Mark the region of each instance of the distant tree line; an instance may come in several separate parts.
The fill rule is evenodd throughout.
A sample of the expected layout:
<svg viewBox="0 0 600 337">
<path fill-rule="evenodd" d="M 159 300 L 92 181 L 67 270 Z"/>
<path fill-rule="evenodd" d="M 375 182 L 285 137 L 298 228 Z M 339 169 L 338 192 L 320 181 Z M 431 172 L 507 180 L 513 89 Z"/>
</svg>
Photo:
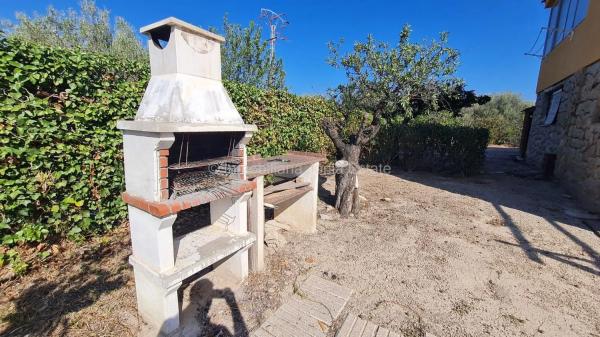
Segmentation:
<svg viewBox="0 0 600 337">
<path fill-rule="evenodd" d="M 49 6 L 45 15 L 35 14 L 31 16 L 21 12 L 16 13 L 17 23 L 7 20 L 2 21 L 2 30 L 6 31 L 9 35 L 39 44 L 67 48 L 80 48 L 87 51 L 100 52 L 134 60 L 146 58 L 147 54 L 132 26 L 124 19 L 118 16 L 111 21 L 109 10 L 98 8 L 93 0 L 81 0 L 79 12 L 73 9 L 61 10 Z"/>
<path fill-rule="evenodd" d="M 495 144 L 518 146 L 520 140 L 524 115 L 523 110 L 533 105 L 533 103 L 525 100 L 518 94 L 510 93 L 504 93 L 502 94 L 492 95 L 490 101 L 484 104 L 475 104 L 472 106 L 463 108 L 460 112 L 460 119 L 463 125 L 468 126 L 487 128 L 490 132 L 490 143 Z"/>
<path fill-rule="evenodd" d="M 45 14 L 35 13 L 31 16 L 21 12 L 16 13 L 16 22 L 5 19 L 0 23 L 0 36 L 6 35 L 43 45 L 67 48 L 79 48 L 83 50 L 103 53 L 130 60 L 146 60 L 148 56 L 147 51 L 133 27 L 122 17 L 111 18 L 110 10 L 98 8 L 94 0 L 81 0 L 79 9 L 60 10 L 50 6 Z M 272 63 L 269 57 L 268 41 L 263 38 L 261 28 L 251 20 L 247 27 L 231 23 L 224 17 L 222 30 L 211 29 L 225 35 L 226 41 L 222 47 L 222 73 L 224 79 L 252 85 L 262 89 L 285 89 L 285 73 L 283 69 L 283 60 L 276 57 Z"/>
<path fill-rule="evenodd" d="M 222 74 L 225 79 L 241 83 L 249 84 L 262 89 L 285 89 L 285 74 L 283 66 L 283 60 L 277 57 L 271 62 L 269 55 L 269 48 L 268 41 L 262 38 L 262 29 L 254 21 L 250 21 L 247 27 L 240 26 L 242 25 L 230 23 L 226 15 L 223 20 L 222 34 L 225 36 L 225 42 L 222 48 Z"/>
</svg>

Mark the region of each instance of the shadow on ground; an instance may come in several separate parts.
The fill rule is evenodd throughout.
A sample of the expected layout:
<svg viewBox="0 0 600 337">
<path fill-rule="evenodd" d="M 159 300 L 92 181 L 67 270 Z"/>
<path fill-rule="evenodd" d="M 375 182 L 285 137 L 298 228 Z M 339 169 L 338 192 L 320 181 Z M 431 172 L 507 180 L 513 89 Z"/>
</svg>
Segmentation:
<svg viewBox="0 0 600 337">
<path fill-rule="evenodd" d="M 24 288 L 13 301 L 15 309 L 2 319 L 8 323 L 3 336 L 46 336 L 67 331 L 72 323 L 66 315 L 79 311 L 94 304 L 103 294 L 109 293 L 126 285 L 129 280 L 129 273 L 122 272 L 122 268 L 127 268 L 126 256 L 116 265 L 103 265 L 102 260 L 106 257 L 115 255 L 122 246 L 113 246 L 103 245 L 91 250 L 80 249 L 81 257 L 76 261 L 69 261 L 70 265 L 63 266 L 59 275 L 44 275 L 44 270 L 37 271 L 42 277 L 36 279 Z"/>
<path fill-rule="evenodd" d="M 213 282 L 207 279 L 201 279 L 192 283 L 185 285 L 179 290 L 181 299 L 183 291 L 188 287 L 191 287 L 189 295 L 193 302 L 186 307 L 181 314 L 180 319 L 182 324 L 181 328 L 185 331 L 191 331 L 199 337 L 211 337 L 215 336 L 226 337 L 249 337 L 249 331 L 243 317 L 235 295 L 231 288 L 215 289 Z M 211 321 L 209 313 L 215 299 L 223 299 L 231 315 L 232 327 L 228 327 L 224 325 L 215 323 Z"/>
<path fill-rule="evenodd" d="M 318 189 L 318 195 L 319 199 L 328 205 L 333 206 L 335 206 L 335 195 L 333 194 L 323 186 L 324 184 L 327 180 L 327 178 L 320 175 L 319 174 Z"/>
<path fill-rule="evenodd" d="M 518 149 L 510 148 L 490 147 L 486 154 L 485 172 L 481 175 L 467 178 L 438 176 L 421 172 L 415 173 L 398 170 L 394 170 L 392 174 L 400 178 L 455 193 L 487 201 L 495 208 L 504 225 L 509 228 L 517 244 L 501 241 L 497 241 L 503 244 L 519 247 L 531 260 L 540 264 L 545 264 L 540 256 L 544 256 L 596 275 L 600 275 L 600 253 L 570 230 L 569 227 L 577 227 L 585 230 L 592 231 L 592 227 L 583 220 L 577 219 L 564 213 L 565 209 L 579 209 L 577 202 L 570 197 L 556 182 L 540 180 L 540 175 L 535 170 L 521 162 L 517 162 L 513 159 L 518 153 Z M 534 243 L 511 216 L 506 209 L 513 209 L 536 215 L 544 219 L 546 223 L 582 249 L 590 259 L 584 259 L 537 248 Z M 595 269 L 581 263 L 590 263 Z"/>
</svg>

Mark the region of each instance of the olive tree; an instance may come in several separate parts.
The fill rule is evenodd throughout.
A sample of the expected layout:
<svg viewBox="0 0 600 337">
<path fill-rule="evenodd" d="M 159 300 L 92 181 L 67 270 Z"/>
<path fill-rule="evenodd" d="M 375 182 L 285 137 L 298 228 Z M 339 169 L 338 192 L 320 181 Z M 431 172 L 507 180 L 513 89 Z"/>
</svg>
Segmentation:
<svg viewBox="0 0 600 337">
<path fill-rule="evenodd" d="M 329 43 L 330 53 L 329 64 L 345 71 L 347 82 L 329 91 L 338 109 L 339 115 L 323 120 L 324 131 L 333 142 L 341 159 L 336 175 L 335 206 L 343 217 L 352 213 L 357 214 L 359 209 L 358 181 L 357 176 L 362 148 L 374 139 L 383 124 L 393 119 L 410 119 L 415 109 L 436 109 L 440 96 L 450 94 L 461 81 L 455 77 L 459 56 L 457 51 L 447 46 L 448 33 L 441 33 L 439 39 L 426 43 L 415 43 L 410 41 L 411 31 L 410 26 L 406 25 L 401 32 L 397 44 L 391 46 L 385 42 L 376 41 L 370 34 L 364 42 L 356 42 L 347 54 L 341 55 L 340 44 Z"/>
</svg>

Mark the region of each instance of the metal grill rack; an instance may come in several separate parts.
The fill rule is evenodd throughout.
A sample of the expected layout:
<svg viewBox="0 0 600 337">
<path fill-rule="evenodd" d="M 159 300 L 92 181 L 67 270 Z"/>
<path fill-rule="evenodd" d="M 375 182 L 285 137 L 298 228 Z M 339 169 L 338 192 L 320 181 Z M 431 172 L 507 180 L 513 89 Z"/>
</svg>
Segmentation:
<svg viewBox="0 0 600 337">
<path fill-rule="evenodd" d="M 193 166 L 187 165 L 186 169 L 182 168 L 174 171 L 170 182 L 170 199 L 174 199 L 185 195 L 205 190 L 209 193 L 219 196 L 229 192 L 227 184 L 234 180 L 237 166 L 237 162 L 223 162 L 217 165 L 203 166 Z"/>
</svg>

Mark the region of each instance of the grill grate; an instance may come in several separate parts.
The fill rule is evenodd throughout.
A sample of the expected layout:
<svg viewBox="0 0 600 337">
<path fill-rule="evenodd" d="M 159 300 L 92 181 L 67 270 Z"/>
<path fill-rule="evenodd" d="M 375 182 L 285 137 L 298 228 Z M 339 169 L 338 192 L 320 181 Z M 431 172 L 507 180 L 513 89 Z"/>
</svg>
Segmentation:
<svg viewBox="0 0 600 337">
<path fill-rule="evenodd" d="M 170 179 L 171 185 L 171 194 L 170 198 L 173 199 L 189 194 L 202 191 L 212 194 L 216 196 L 226 195 L 227 192 L 230 192 L 230 188 L 225 186 L 235 179 L 231 176 L 232 170 L 225 165 L 219 165 L 219 166 L 206 170 L 202 170 L 180 171 L 176 173 L 172 179 Z"/>
<path fill-rule="evenodd" d="M 229 143 L 226 156 L 218 157 L 203 158 L 202 156 L 214 154 L 214 151 L 207 153 L 203 153 L 202 146 L 206 146 L 206 142 L 203 143 L 189 134 L 183 134 L 175 141 L 179 143 L 178 152 L 173 153 L 173 157 L 170 157 L 169 176 L 170 199 L 174 199 L 180 197 L 190 194 L 200 192 L 209 193 L 216 197 L 224 196 L 231 192 L 229 185 L 231 181 L 239 179 L 239 165 L 243 162 L 243 158 L 235 157 L 231 155 L 234 148 L 234 144 L 235 140 L 232 138 L 228 139 Z"/>
<path fill-rule="evenodd" d="M 226 157 L 221 157 L 203 160 L 188 162 L 180 163 L 169 165 L 169 170 L 183 170 L 195 168 L 210 167 L 215 167 L 221 164 L 231 165 L 236 164 L 240 164 L 243 160 L 240 158 L 234 158 L 230 156 L 224 156 Z"/>
</svg>

